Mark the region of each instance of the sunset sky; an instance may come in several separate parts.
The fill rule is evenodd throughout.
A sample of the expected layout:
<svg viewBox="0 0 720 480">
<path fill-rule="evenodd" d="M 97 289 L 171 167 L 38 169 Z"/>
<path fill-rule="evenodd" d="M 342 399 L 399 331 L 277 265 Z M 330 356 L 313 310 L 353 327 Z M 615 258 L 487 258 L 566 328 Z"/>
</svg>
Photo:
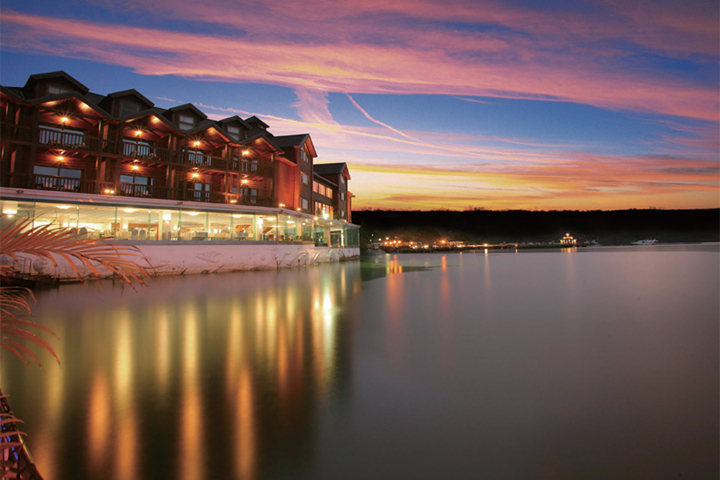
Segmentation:
<svg viewBox="0 0 720 480">
<path fill-rule="evenodd" d="M 465 209 L 469 208 L 508 209 L 716 208 L 720 206 L 719 12 L 717 0 L 699 1 L 658 0 L 526 1 L 430 0 L 121 0 L 2 0 L 0 84 L 21 87 L 29 75 L 62 69 L 100 95 L 133 87 L 163 109 L 190 101 L 212 118 L 258 115 L 275 135 L 310 133 L 322 162 L 346 162 L 350 169 L 355 208 Z"/>
</svg>

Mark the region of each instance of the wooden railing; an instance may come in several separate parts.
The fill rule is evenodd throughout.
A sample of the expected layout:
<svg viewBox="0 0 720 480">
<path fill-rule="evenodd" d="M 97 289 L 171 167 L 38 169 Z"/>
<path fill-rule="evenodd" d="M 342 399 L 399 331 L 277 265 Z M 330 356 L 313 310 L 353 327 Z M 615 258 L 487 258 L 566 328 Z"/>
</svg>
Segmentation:
<svg viewBox="0 0 720 480">
<path fill-rule="evenodd" d="M 173 153 L 170 149 L 150 145 L 146 145 L 128 140 L 123 140 L 123 150 L 122 155 L 127 158 L 161 162 L 164 163 L 171 163 L 173 158 Z"/>
<path fill-rule="evenodd" d="M 107 151 L 109 146 L 108 142 L 96 137 L 91 137 L 75 131 L 60 131 L 46 127 L 40 126 L 39 133 L 38 142 L 42 145 L 53 148 L 71 151 L 93 153 L 99 151 Z"/>
<path fill-rule="evenodd" d="M 50 190 L 81 193 L 95 193 L 95 182 L 76 178 L 63 177 L 57 176 L 37 175 L 33 175 L 35 188 L 39 190 Z"/>
</svg>

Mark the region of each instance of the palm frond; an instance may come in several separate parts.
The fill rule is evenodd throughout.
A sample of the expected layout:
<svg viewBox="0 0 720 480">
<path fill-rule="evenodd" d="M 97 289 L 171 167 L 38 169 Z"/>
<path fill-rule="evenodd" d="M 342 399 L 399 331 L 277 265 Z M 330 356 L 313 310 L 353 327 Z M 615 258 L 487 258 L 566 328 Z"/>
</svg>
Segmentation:
<svg viewBox="0 0 720 480">
<path fill-rule="evenodd" d="M 147 260 L 135 246 L 113 244 L 103 239 L 86 239 L 77 234 L 54 228 L 49 224 L 31 228 L 30 221 L 13 222 L 0 231 L 0 254 L 4 254 L 17 261 L 19 253 L 47 260 L 54 266 L 58 266 L 57 257 L 62 258 L 73 270 L 80 280 L 83 277 L 75 261 L 87 268 L 97 277 L 101 276 L 97 267 L 102 267 L 135 288 L 134 282 L 144 285 L 144 279 L 149 273 L 137 262 Z"/>
<path fill-rule="evenodd" d="M 84 279 L 79 267 L 85 268 L 97 277 L 101 277 L 102 269 L 136 289 L 135 284 L 146 285 L 144 280 L 149 272 L 137 262 L 147 260 L 136 247 L 128 245 L 119 245 L 100 240 L 82 238 L 77 234 L 55 228 L 50 225 L 34 226 L 28 221 L 19 221 L 11 224 L 0 230 L 0 256 L 4 255 L 16 261 L 22 256 L 32 256 L 49 261 L 57 268 L 60 259 L 67 263 L 80 280 Z M 35 300 L 31 291 L 25 288 L 2 286 L 0 290 L 0 347 L 16 356 L 26 363 L 33 361 L 42 366 L 38 357 L 23 342 L 29 342 L 49 352 L 59 364 L 60 360 L 51 345 L 41 337 L 29 329 L 34 329 L 57 336 L 51 329 L 26 319 L 31 311 L 31 302 Z M 0 265 L 0 276 L 5 277 L 11 273 L 12 265 Z"/>
</svg>

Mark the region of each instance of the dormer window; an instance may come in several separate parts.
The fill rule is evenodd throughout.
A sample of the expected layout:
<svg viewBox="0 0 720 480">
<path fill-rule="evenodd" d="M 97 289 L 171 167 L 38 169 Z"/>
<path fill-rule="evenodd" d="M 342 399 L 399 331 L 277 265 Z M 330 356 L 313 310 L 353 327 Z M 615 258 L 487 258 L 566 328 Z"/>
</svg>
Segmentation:
<svg viewBox="0 0 720 480">
<path fill-rule="evenodd" d="M 309 160 L 307 152 L 304 147 L 301 147 L 300 150 L 300 156 L 302 161 L 307 163 Z"/>
<path fill-rule="evenodd" d="M 180 130 L 187 130 L 192 129 L 195 125 L 195 120 L 192 116 L 180 114 L 178 118 L 179 126 Z"/>
<path fill-rule="evenodd" d="M 65 93 L 70 91 L 70 89 L 64 86 L 63 86 L 56 84 L 49 84 L 47 88 L 48 88 L 48 94 L 51 95 L 60 94 Z"/>
<path fill-rule="evenodd" d="M 231 137 L 235 139 L 235 140 L 239 140 L 240 136 L 240 128 L 237 126 L 229 125 L 228 127 L 227 125 L 227 130 Z"/>
<path fill-rule="evenodd" d="M 136 103 L 131 101 L 124 100 L 120 102 L 120 116 L 123 116 L 127 114 L 131 114 L 136 113 L 140 111 L 140 105 Z"/>
</svg>

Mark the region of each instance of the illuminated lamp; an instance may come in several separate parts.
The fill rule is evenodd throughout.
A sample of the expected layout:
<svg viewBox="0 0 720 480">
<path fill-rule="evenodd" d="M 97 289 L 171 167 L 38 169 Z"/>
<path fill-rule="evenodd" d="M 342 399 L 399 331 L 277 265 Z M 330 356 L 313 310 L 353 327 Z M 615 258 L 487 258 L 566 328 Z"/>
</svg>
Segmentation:
<svg viewBox="0 0 720 480">
<path fill-rule="evenodd" d="M 133 171 L 135 171 L 139 170 L 140 167 L 137 165 L 132 165 L 132 167 L 131 167 Z"/>
<path fill-rule="evenodd" d="M 112 189 L 105 189 L 104 192 L 106 194 L 113 194 L 116 192 Z"/>
<path fill-rule="evenodd" d="M 191 176 L 191 178 L 197 178 L 199 177 L 199 173 L 192 173 Z"/>
<path fill-rule="evenodd" d="M 18 202 L 10 201 L 5 201 L 2 205 L 2 214 L 11 216 L 17 214 L 18 210 Z"/>
<path fill-rule="evenodd" d="M 135 136 L 137 137 L 141 136 L 143 132 L 141 132 L 143 131 L 138 129 L 138 130 L 135 131 Z"/>
<path fill-rule="evenodd" d="M 193 144 L 194 147 L 199 147 L 201 144 L 201 142 L 199 141 L 194 141 Z"/>
<path fill-rule="evenodd" d="M 250 154 L 250 150 L 248 149 L 244 149 L 244 151 L 243 149 L 241 153 L 242 155 L 243 156 L 249 156 Z"/>
<path fill-rule="evenodd" d="M 281 207 L 285 207 L 285 204 L 281 203 L 280 202 L 279 207 L 283 208 Z"/>
<path fill-rule="evenodd" d="M 62 156 L 58 156 L 57 159 L 57 160 L 61 162 L 65 160 L 66 159 Z"/>
<path fill-rule="evenodd" d="M 69 120 L 69 118 L 65 116 L 62 116 L 60 120 L 63 125 L 67 123 Z"/>
<path fill-rule="evenodd" d="M 300 211 L 301 211 L 301 208 L 299 207 L 295 210 Z"/>
<path fill-rule="evenodd" d="M 233 204 L 237 203 L 237 200 L 236 199 L 232 199 L 231 198 L 230 203 Z"/>
<path fill-rule="evenodd" d="M 188 215 L 192 216 L 196 216 L 200 214 L 200 212 L 188 212 Z"/>
<path fill-rule="evenodd" d="M 243 184 L 247 184 L 249 181 L 246 179 L 242 179 L 241 182 Z"/>
</svg>

